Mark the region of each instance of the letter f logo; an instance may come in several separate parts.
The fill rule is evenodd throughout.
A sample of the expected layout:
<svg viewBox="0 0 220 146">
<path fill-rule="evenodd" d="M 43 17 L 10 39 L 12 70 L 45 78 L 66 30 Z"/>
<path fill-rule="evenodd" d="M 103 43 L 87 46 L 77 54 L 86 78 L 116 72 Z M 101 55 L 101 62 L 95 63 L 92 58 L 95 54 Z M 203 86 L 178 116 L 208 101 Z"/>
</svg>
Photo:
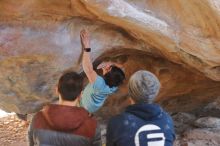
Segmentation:
<svg viewBox="0 0 220 146">
<path fill-rule="evenodd" d="M 139 137 L 141 132 L 146 132 L 147 134 L 146 133 L 146 138 L 147 146 L 164 146 L 165 144 L 165 138 L 164 133 L 158 133 L 158 130 L 161 130 L 160 127 L 157 126 L 152 124 L 147 124 L 149 125 L 145 125 L 138 129 L 137 133 L 136 131 L 134 142 L 135 142 L 135 146 L 143 146 L 139 143 L 144 143 L 140 141 Z"/>
</svg>

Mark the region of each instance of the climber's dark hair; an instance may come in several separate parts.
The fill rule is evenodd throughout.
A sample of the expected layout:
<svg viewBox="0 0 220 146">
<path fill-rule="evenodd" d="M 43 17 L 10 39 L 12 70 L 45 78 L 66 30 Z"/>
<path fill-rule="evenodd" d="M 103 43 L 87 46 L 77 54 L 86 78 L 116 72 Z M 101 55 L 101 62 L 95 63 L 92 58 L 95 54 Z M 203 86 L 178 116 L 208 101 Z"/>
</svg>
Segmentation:
<svg viewBox="0 0 220 146">
<path fill-rule="evenodd" d="M 83 80 L 82 76 L 78 74 L 75 72 L 70 72 L 63 74 L 60 78 L 58 84 L 58 91 L 60 94 L 62 99 L 65 100 L 70 101 L 74 101 L 77 97 L 78 96 L 79 96 L 82 90 L 83 86 Z"/>
<path fill-rule="evenodd" d="M 124 79 L 125 79 L 125 75 L 123 71 L 120 68 L 113 65 L 111 66 L 111 70 L 103 76 L 104 79 L 106 83 L 109 87 L 116 87 L 122 84 Z"/>
</svg>

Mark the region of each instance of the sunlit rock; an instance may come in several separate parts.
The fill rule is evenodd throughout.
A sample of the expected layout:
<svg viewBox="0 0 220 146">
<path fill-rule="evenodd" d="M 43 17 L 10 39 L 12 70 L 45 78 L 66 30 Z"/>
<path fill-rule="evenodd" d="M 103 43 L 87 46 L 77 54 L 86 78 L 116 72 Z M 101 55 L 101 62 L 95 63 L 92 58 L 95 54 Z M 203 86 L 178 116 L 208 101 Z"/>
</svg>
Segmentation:
<svg viewBox="0 0 220 146">
<path fill-rule="evenodd" d="M 220 95 L 219 89 L 220 85 L 220 20 L 219 1 L 215 0 L 197 0 L 187 1 L 177 0 L 173 1 L 167 0 L 64 0 L 26 0 L 14 1 L 0 0 L 0 72 L 0 107 L 7 111 L 12 111 L 20 113 L 30 113 L 38 110 L 45 104 L 57 99 L 54 90 L 57 80 L 63 71 L 70 70 L 81 71 L 81 48 L 80 44 L 79 33 L 82 28 L 86 28 L 91 32 L 92 61 L 109 60 L 119 61 L 123 64 L 126 74 L 127 80 L 117 93 L 110 97 L 103 108 L 99 112 L 100 115 L 107 116 L 114 110 L 119 111 L 124 107 L 129 104 L 126 83 L 132 73 L 140 69 L 146 69 L 156 74 L 162 83 L 162 88 L 157 100 L 169 109 L 173 111 L 190 110 L 200 106 L 216 97 Z"/>
</svg>

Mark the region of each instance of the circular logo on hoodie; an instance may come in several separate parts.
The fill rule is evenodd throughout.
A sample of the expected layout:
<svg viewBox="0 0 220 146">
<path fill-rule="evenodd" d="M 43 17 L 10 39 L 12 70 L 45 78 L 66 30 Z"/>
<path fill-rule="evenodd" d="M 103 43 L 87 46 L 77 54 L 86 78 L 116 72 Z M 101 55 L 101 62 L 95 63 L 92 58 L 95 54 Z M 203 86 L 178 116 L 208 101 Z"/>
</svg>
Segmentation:
<svg viewBox="0 0 220 146">
<path fill-rule="evenodd" d="M 150 124 L 146 124 L 148 125 L 145 125 L 138 129 L 135 135 L 135 140 L 134 138 L 135 146 L 146 146 L 147 143 L 147 146 L 164 146 L 165 144 L 165 137 L 163 132 L 161 132 L 161 128 L 156 125 Z"/>
</svg>

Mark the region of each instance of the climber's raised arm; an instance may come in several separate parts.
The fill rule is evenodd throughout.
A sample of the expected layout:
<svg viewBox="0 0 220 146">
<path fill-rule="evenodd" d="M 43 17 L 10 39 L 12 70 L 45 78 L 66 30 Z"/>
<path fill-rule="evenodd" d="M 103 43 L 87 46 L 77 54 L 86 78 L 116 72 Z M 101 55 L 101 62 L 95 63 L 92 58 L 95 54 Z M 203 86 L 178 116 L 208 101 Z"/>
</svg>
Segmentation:
<svg viewBox="0 0 220 146">
<path fill-rule="evenodd" d="M 80 34 L 81 42 L 83 54 L 82 63 L 83 69 L 86 75 L 87 76 L 90 83 L 94 83 L 97 77 L 97 73 L 93 70 L 93 67 L 90 54 L 91 50 L 90 45 L 90 40 L 88 32 L 84 29 L 80 32 Z"/>
</svg>

